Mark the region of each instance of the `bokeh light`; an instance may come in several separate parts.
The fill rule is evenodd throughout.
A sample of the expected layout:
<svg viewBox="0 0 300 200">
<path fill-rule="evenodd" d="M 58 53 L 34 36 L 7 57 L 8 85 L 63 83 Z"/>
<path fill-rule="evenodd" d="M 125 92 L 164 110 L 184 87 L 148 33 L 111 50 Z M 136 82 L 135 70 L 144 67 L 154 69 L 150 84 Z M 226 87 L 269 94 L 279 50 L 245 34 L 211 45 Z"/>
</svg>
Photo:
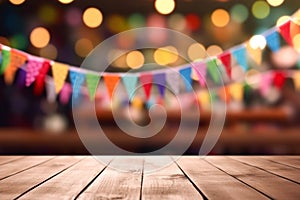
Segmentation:
<svg viewBox="0 0 300 200">
<path fill-rule="evenodd" d="M 103 16 L 100 10 L 96 8 L 92 7 L 90 7 L 85 10 L 83 14 L 83 21 L 85 24 L 87 26 L 91 28 L 95 28 L 100 26 L 103 20 Z"/>
<path fill-rule="evenodd" d="M 44 4 L 46 5 L 41 6 L 39 10 L 38 11 L 38 15 L 40 19 L 44 22 L 48 24 L 52 24 L 55 23 L 58 18 L 57 8 L 54 7 L 50 5 Z"/>
<path fill-rule="evenodd" d="M 230 20 L 230 16 L 228 12 L 226 10 L 222 9 L 217 9 L 212 13 L 211 18 L 211 20 L 213 24 L 217 27 L 222 27 L 226 26 L 229 22 Z"/>
<path fill-rule="evenodd" d="M 76 8 L 71 8 L 67 10 L 65 16 L 65 21 L 66 21 L 68 25 L 72 26 L 76 26 L 80 25 L 81 21 L 81 18 L 82 14 L 80 9 Z"/>
<path fill-rule="evenodd" d="M 74 1 L 75 0 L 57 0 L 60 2 L 64 4 L 68 4 Z"/>
<path fill-rule="evenodd" d="M 282 69 L 290 68 L 296 65 L 298 61 L 299 57 L 299 55 L 298 53 L 293 47 L 289 46 L 283 46 L 276 52 L 271 54 L 271 58 L 274 64 L 279 68 L 284 68 Z"/>
<path fill-rule="evenodd" d="M 58 51 L 57 53 L 57 48 L 52 44 L 48 44 L 47 46 L 41 49 L 40 50 L 40 56 L 46 58 L 53 60 L 55 60 L 57 57 Z"/>
<path fill-rule="evenodd" d="M 137 69 L 143 66 L 144 62 L 144 58 L 143 54 L 139 51 L 135 50 L 136 51 L 132 51 L 127 54 L 126 58 L 126 62 L 129 67 L 133 69 Z"/>
<path fill-rule="evenodd" d="M 206 57 L 206 52 L 205 48 L 202 44 L 198 43 L 194 43 L 190 45 L 188 49 L 188 57 L 193 61 L 200 60 Z"/>
<path fill-rule="evenodd" d="M 207 52 L 208 56 L 216 56 L 222 53 L 223 51 L 221 47 L 217 45 L 212 45 L 207 48 Z"/>
<path fill-rule="evenodd" d="M 176 48 L 172 46 L 166 46 L 168 47 L 157 48 L 159 49 L 155 50 L 154 55 L 153 54 L 155 62 L 160 65 L 165 65 L 173 63 L 178 59 L 178 52 Z"/>
<path fill-rule="evenodd" d="M 110 15 L 107 19 L 107 25 L 109 30 L 113 33 L 118 33 L 126 30 L 127 28 L 128 30 L 128 26 L 126 21 L 124 17 L 120 15 L 116 14 L 112 14 L 114 15 Z"/>
<path fill-rule="evenodd" d="M 26 35 L 19 34 L 15 34 L 17 35 L 13 35 L 10 39 L 10 41 L 11 47 L 16 48 L 22 50 L 26 49 L 26 48 L 28 44 L 28 39 L 24 36 Z"/>
<path fill-rule="evenodd" d="M 88 39 L 86 38 L 82 38 L 78 40 L 75 45 L 75 51 L 78 56 L 82 57 L 86 57 L 89 53 L 94 48 L 92 42 Z"/>
<path fill-rule="evenodd" d="M 269 17 L 270 11 L 270 6 L 264 1 L 260 0 L 255 2 L 254 3 L 252 6 L 252 13 L 255 18 L 259 19 L 263 19 L 267 17 L 268 15 Z"/>
<path fill-rule="evenodd" d="M 200 20 L 199 16 L 198 16 L 195 14 L 191 14 L 193 13 L 186 15 L 186 28 L 187 26 L 188 30 L 193 31 L 197 31 L 199 29 L 200 25 Z"/>
<path fill-rule="evenodd" d="M 246 6 L 242 4 L 236 4 L 231 8 L 230 13 L 232 19 L 237 22 L 242 23 L 246 21 L 249 15 L 249 14 L 248 10 Z"/>
<path fill-rule="evenodd" d="M 17 5 L 19 5 L 25 2 L 25 0 L 9 0 L 12 4 Z"/>
<path fill-rule="evenodd" d="M 0 43 L 4 45 L 10 46 L 10 41 L 5 37 L 0 36 Z"/>
<path fill-rule="evenodd" d="M 138 13 L 133 13 L 135 14 L 131 14 L 128 19 L 128 26 L 131 28 L 139 28 L 145 26 L 145 19 L 143 15 Z"/>
<path fill-rule="evenodd" d="M 169 28 L 180 31 L 183 31 L 186 27 L 186 25 L 187 27 L 185 18 L 182 14 L 176 13 L 174 14 L 172 14 L 168 19 L 168 20 L 167 24 Z"/>
<path fill-rule="evenodd" d="M 249 42 L 250 45 L 252 49 L 263 49 L 265 48 L 267 43 L 266 44 L 266 40 L 264 36 L 260 35 L 256 35 L 252 36 Z"/>
<path fill-rule="evenodd" d="M 173 0 L 155 0 L 154 5 L 154 6 L 158 13 L 165 15 L 169 14 L 174 11 L 175 7 L 175 1 Z"/>
<path fill-rule="evenodd" d="M 276 25 L 277 27 L 285 23 L 290 20 L 290 16 L 285 16 L 287 15 L 279 17 L 276 23 Z"/>
<path fill-rule="evenodd" d="M 50 39 L 50 34 L 48 30 L 42 27 L 35 27 L 37 28 L 33 29 L 30 35 L 30 41 L 32 45 L 38 48 L 42 48 L 46 46 L 49 43 Z"/>
<path fill-rule="evenodd" d="M 285 0 L 267 0 L 268 3 L 272 6 L 277 7 L 275 6 L 280 6 Z"/>
</svg>

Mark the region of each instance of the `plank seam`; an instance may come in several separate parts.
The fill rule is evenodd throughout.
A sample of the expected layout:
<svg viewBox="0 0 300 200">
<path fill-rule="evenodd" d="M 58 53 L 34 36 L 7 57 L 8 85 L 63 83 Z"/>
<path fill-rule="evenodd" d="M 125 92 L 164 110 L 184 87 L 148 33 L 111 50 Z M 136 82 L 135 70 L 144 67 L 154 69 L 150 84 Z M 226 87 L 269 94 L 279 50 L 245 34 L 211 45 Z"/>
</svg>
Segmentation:
<svg viewBox="0 0 300 200">
<path fill-rule="evenodd" d="M 267 160 L 272 162 L 275 163 L 279 164 L 290 167 L 294 168 L 299 170 L 300 168 L 296 167 L 295 166 L 284 163 L 276 161 L 266 158 Z"/>
<path fill-rule="evenodd" d="M 140 196 L 139 200 L 142 200 L 142 194 L 143 188 L 144 174 L 144 166 L 145 160 L 143 159 L 142 171 L 141 176 L 141 183 L 140 192 Z"/>
<path fill-rule="evenodd" d="M 218 167 L 209 161 L 205 159 L 202 159 L 205 161 L 209 164 L 223 172 L 237 180 L 249 187 L 254 190 L 265 196 L 270 199 L 274 199 L 273 198 L 261 191 L 252 186 L 240 179 L 228 173 L 224 170 Z"/>
<path fill-rule="evenodd" d="M 0 165 L 4 165 L 18 160 L 26 158 L 27 157 L 23 156 L 19 158 L 18 158 L 5 162 L 1 163 Z"/>
</svg>

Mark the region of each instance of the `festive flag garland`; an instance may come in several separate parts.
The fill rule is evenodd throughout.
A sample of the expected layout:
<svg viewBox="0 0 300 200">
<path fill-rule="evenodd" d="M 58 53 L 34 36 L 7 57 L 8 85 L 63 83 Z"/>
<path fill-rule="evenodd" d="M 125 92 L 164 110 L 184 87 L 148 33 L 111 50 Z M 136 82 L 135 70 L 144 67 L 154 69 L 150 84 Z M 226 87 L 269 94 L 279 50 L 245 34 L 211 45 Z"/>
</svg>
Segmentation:
<svg viewBox="0 0 300 200">
<path fill-rule="evenodd" d="M 150 100 L 153 80 L 157 87 L 159 94 L 162 98 L 165 96 L 165 89 L 168 85 L 176 95 L 180 92 L 180 82 L 184 84 L 185 91 L 189 92 L 193 90 L 191 74 L 193 69 L 198 77 L 199 83 L 201 87 L 206 87 L 206 78 L 211 78 L 215 84 L 221 83 L 222 71 L 231 80 L 232 63 L 235 61 L 245 72 L 250 69 L 249 62 L 249 57 L 259 65 L 262 60 L 262 49 L 258 48 L 254 49 L 249 45 L 249 41 L 225 51 L 217 56 L 211 57 L 176 68 L 136 73 L 112 73 L 104 72 L 100 73 L 74 67 L 61 63 L 34 56 L 0 44 L 0 74 L 4 74 L 5 84 L 12 84 L 16 71 L 21 67 L 27 73 L 21 73 L 17 80 L 18 84 L 29 86 L 34 83 L 34 93 L 38 95 L 42 94 L 45 86 L 45 79 L 47 78 L 48 84 L 46 84 L 47 95 L 48 101 L 54 101 L 57 94 L 60 94 L 60 99 L 62 103 L 67 103 L 72 92 L 74 97 L 77 98 L 81 92 L 82 87 L 86 85 L 87 91 L 92 101 L 95 97 L 99 82 L 102 77 L 106 86 L 108 96 L 111 98 L 118 83 L 122 82 L 131 101 L 134 95 L 134 90 L 139 82 L 143 86 L 146 101 Z M 293 46 L 293 36 L 300 33 L 300 26 L 290 21 L 271 29 L 261 34 L 265 39 L 267 45 L 272 52 L 277 52 L 280 48 L 280 35 L 289 45 Z M 267 95 L 268 90 L 272 84 L 277 88 L 281 89 L 287 77 L 291 77 L 295 79 L 295 85 L 298 90 L 300 88 L 299 77 L 299 72 L 288 76 L 285 72 L 277 72 L 275 71 L 261 75 L 261 83 L 260 90 L 263 95 Z M 243 97 L 242 93 L 243 89 L 242 83 L 231 83 L 220 92 L 215 94 L 228 103 L 232 100 L 240 101 Z M 207 95 L 202 91 L 198 96 L 198 100 L 204 104 L 209 102 Z M 46 76 L 51 67 L 53 79 Z M 71 86 L 65 83 L 69 74 Z"/>
</svg>

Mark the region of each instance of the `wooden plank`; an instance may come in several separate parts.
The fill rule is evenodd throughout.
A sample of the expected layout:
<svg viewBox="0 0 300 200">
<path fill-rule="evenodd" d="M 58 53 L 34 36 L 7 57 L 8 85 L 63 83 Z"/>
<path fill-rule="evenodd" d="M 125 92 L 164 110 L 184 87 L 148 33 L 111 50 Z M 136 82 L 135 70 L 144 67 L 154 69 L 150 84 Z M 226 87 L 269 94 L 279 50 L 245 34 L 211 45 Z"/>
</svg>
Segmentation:
<svg viewBox="0 0 300 200">
<path fill-rule="evenodd" d="M 181 168 L 185 173 L 191 180 L 204 194 L 208 199 L 268 199 L 267 197 L 258 192 L 252 188 L 246 185 L 229 175 L 216 168 L 207 162 L 202 158 L 194 156 L 185 157 L 185 156 L 176 161 Z"/>
<path fill-rule="evenodd" d="M 53 159 L 35 167 L 17 174 L 13 176 L 7 178 L 0 181 L 0 194 L 1 200 L 10 199 L 15 198 L 27 192 L 35 187 L 40 184 L 41 184 L 59 173 L 82 159 L 84 157 L 74 156 L 60 156 Z"/>
<path fill-rule="evenodd" d="M 1 165 L 14 161 L 25 157 L 23 156 L 0 156 L 0 165 Z"/>
<path fill-rule="evenodd" d="M 203 199 L 201 195 L 187 178 L 178 167 L 176 163 L 172 163 L 172 164 L 166 167 L 156 171 L 150 173 L 144 174 L 143 182 L 142 195 L 142 199 L 151 199 L 155 200 L 160 199 L 160 200 L 165 199 Z M 158 157 L 151 163 L 145 161 L 145 168 L 150 168 L 156 165 L 155 161 L 156 162 L 160 162 L 159 159 L 163 159 Z"/>
<path fill-rule="evenodd" d="M 272 198 L 279 199 L 299 199 L 300 193 L 300 188 L 299 184 L 294 183 L 282 178 L 264 171 L 247 165 L 235 160 L 221 156 L 213 156 L 209 157 L 204 158 L 212 164 L 217 167 L 241 181 Z"/>
<path fill-rule="evenodd" d="M 261 156 L 262 158 L 270 160 L 274 162 L 275 162 L 283 164 L 294 167 L 300 169 L 300 156 Z"/>
<path fill-rule="evenodd" d="M 36 199 L 74 199 L 80 192 L 84 187 L 88 185 L 90 181 L 91 181 L 102 171 L 105 166 L 98 161 L 90 156 L 82 160 L 53 178 L 38 187 L 35 188 L 20 198 L 21 199 L 29 199 L 27 200 Z"/>
<path fill-rule="evenodd" d="M 295 182 L 300 183 L 300 170 L 289 166 L 274 162 L 270 161 L 260 157 L 255 156 L 231 156 L 230 158 L 234 159 L 247 164 L 250 165 L 255 166 L 261 169 L 275 174 L 286 178 Z"/>
<path fill-rule="evenodd" d="M 37 165 L 53 158 L 55 158 L 52 156 L 29 156 L 21 159 L 15 160 L 12 162 L 10 162 L 1 166 L 0 171 L 0 180 L 10 176 L 17 173 L 21 172 Z"/>
<path fill-rule="evenodd" d="M 139 199 L 140 197 L 141 186 L 143 167 L 143 158 L 135 157 L 130 157 L 124 156 L 126 157 L 118 157 L 113 160 L 110 164 L 100 175 L 77 199 Z M 119 171 L 124 170 L 126 171 Z"/>
</svg>

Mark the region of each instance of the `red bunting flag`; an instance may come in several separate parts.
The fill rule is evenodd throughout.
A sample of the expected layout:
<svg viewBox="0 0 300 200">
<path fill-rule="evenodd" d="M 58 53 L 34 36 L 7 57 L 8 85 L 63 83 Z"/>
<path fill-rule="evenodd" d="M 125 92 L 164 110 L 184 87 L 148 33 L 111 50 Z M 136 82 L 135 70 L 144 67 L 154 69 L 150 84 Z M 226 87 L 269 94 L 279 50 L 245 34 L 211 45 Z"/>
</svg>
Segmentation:
<svg viewBox="0 0 300 200">
<path fill-rule="evenodd" d="M 231 53 L 229 52 L 225 52 L 221 54 L 218 57 L 218 59 L 220 59 L 226 70 L 226 72 L 229 78 L 231 79 Z"/>
<path fill-rule="evenodd" d="M 292 42 L 291 34 L 290 29 L 291 25 L 291 21 L 290 20 L 285 23 L 279 26 L 280 33 L 287 43 L 292 46 L 293 45 Z"/>
<path fill-rule="evenodd" d="M 278 89 L 282 89 L 283 85 L 284 85 L 285 81 L 286 78 L 284 73 L 282 72 L 274 72 L 273 76 L 273 80 L 274 86 L 278 88 Z"/>
<path fill-rule="evenodd" d="M 36 78 L 34 85 L 34 94 L 37 95 L 41 95 L 43 92 L 45 85 L 45 78 L 50 68 L 50 62 L 48 61 L 44 61 L 40 70 L 39 69 L 39 73 Z"/>
<path fill-rule="evenodd" d="M 151 73 L 147 73 L 145 74 L 141 74 L 140 77 L 140 81 L 144 89 L 146 97 L 146 100 L 149 100 L 151 92 L 152 84 L 152 75 Z"/>
<path fill-rule="evenodd" d="M 109 97 L 112 98 L 115 88 L 120 79 L 120 76 L 118 75 L 106 75 L 102 78 L 104 78 L 104 81 L 108 91 Z"/>
</svg>

